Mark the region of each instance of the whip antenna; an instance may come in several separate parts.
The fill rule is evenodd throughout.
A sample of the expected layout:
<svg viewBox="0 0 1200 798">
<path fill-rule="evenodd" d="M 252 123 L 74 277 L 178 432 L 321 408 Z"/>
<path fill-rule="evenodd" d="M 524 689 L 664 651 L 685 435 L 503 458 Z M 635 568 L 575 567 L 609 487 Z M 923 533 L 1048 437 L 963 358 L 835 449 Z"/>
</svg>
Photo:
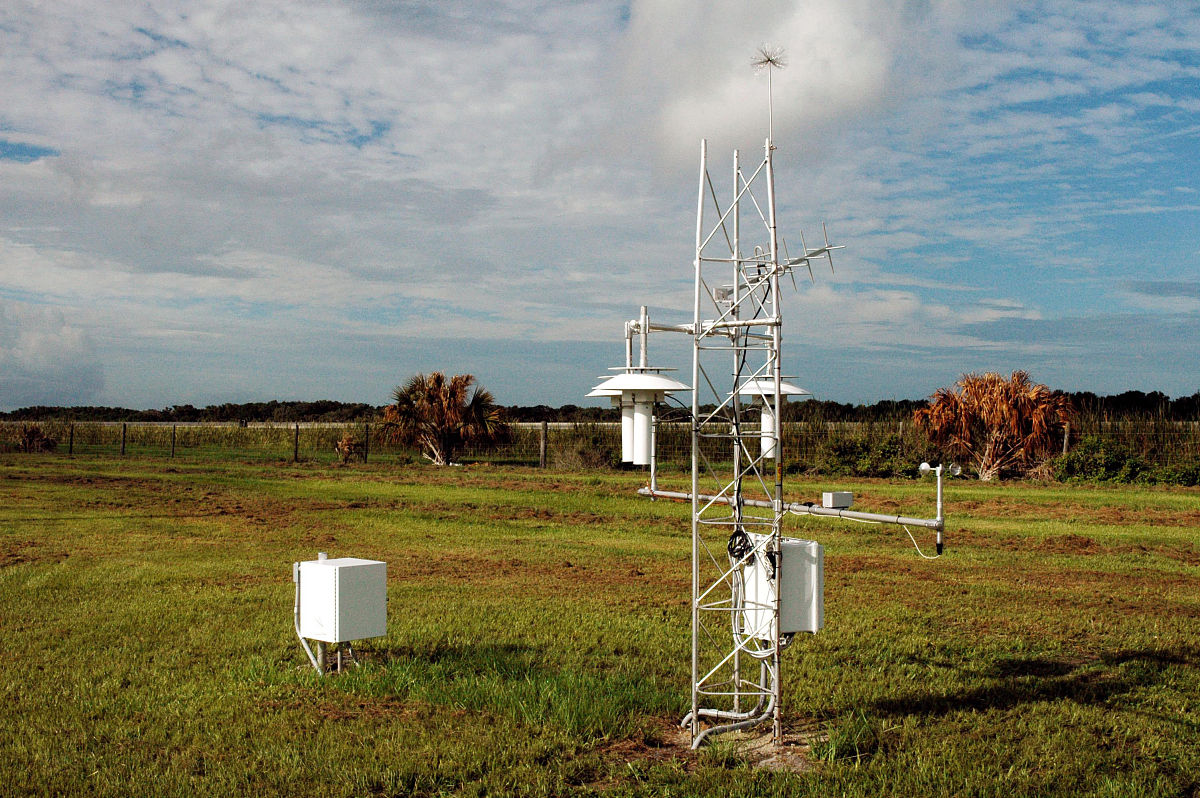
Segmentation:
<svg viewBox="0 0 1200 798">
<path fill-rule="evenodd" d="M 786 67 L 785 48 L 765 44 L 759 47 L 756 57 L 751 63 L 756 72 L 766 71 L 768 76 L 769 135 L 773 143 L 773 98 L 772 75 L 774 70 Z"/>
</svg>

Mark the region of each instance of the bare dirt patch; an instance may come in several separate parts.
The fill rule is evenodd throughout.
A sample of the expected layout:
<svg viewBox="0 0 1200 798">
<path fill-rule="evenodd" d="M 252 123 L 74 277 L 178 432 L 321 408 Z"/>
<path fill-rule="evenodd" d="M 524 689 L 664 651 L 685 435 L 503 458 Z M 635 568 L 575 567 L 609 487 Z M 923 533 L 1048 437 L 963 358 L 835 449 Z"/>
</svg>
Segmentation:
<svg viewBox="0 0 1200 798">
<path fill-rule="evenodd" d="M 865 572 L 893 574 L 924 579 L 933 576 L 927 567 L 910 559 L 903 559 L 893 556 L 869 555 L 841 555 L 829 558 L 826 571 L 853 574 Z"/>
<path fill-rule="evenodd" d="M 1102 553 L 1106 548 L 1093 538 L 1074 534 L 1065 534 L 1048 537 L 1033 544 L 1032 549 L 1040 553 L 1061 554 L 1080 554 L 1085 555 Z"/>
<path fill-rule="evenodd" d="M 56 549 L 45 549 L 37 541 L 27 540 L 17 540 L 0 544 L 0 568 L 24 564 L 56 564 L 67 559 L 68 552 Z"/>
<path fill-rule="evenodd" d="M 102 475 L 50 475 L 42 481 L 61 485 L 82 486 L 99 489 L 82 495 L 73 505 L 79 510 L 90 513 L 103 512 L 126 513 L 149 512 L 154 517 L 238 517 L 255 526 L 264 526 L 292 516 L 296 509 L 283 501 L 261 496 L 245 496 L 201 484 L 188 484 L 171 481 Z"/>
<path fill-rule="evenodd" d="M 980 549 L 1001 549 L 1007 551 L 1020 551 L 1048 555 L 1085 556 L 1108 556 L 1133 554 L 1162 557 L 1193 566 L 1200 566 L 1200 548 L 1193 544 L 1181 543 L 1154 545 L 1123 543 L 1105 543 L 1090 537 L 1073 533 L 1038 538 L 980 534 L 968 528 L 950 529 L 946 535 L 947 547 L 968 547 Z"/>
<path fill-rule="evenodd" d="M 674 722 L 666 718 L 648 718 L 645 722 L 644 733 L 636 738 L 612 740 L 601 744 L 594 750 L 605 758 L 628 762 L 639 762 L 655 764 L 677 761 L 689 768 L 694 765 L 695 755 L 690 749 L 690 741 L 686 732 Z"/>
<path fill-rule="evenodd" d="M 1200 511 L 1184 511 L 1167 507 L 1094 506 L 1076 502 L 1032 503 L 1017 501 L 1002 497 L 994 497 L 984 500 L 952 500 L 948 506 L 948 513 L 952 515 L 957 513 L 996 518 L 1027 518 L 1033 520 L 1066 520 L 1100 525 L 1123 526 L 1147 525 L 1151 526 L 1200 527 Z"/>
<path fill-rule="evenodd" d="M 1017 583 L 1028 583 L 1046 587 L 1096 591 L 1105 595 L 1118 596 L 1127 596 L 1139 593 L 1152 594 L 1163 592 L 1170 588 L 1192 588 L 1198 581 L 1190 575 L 1168 573 L 1157 570 L 1140 568 L 1127 572 L 1111 572 L 1088 569 L 1073 570 L 1042 568 L 1026 568 L 1015 574 Z"/>
<path fill-rule="evenodd" d="M 303 694 L 286 700 L 266 700 L 259 704 L 266 711 L 291 710 L 315 711 L 323 720 L 336 721 L 385 718 L 397 720 L 414 719 L 419 713 L 417 704 L 391 695 L 369 696 L 348 693 L 334 692 L 318 696 L 307 691 Z"/>
<path fill-rule="evenodd" d="M 753 768 L 767 771 L 796 773 L 809 771 L 814 767 L 809 755 L 815 734 L 802 732 L 785 733 L 781 746 L 774 746 L 769 723 L 764 723 L 760 728 L 746 732 L 729 733 L 718 738 L 709 738 L 709 742 L 718 742 L 724 747 L 718 756 L 713 756 L 709 748 L 692 750 L 690 732 L 671 719 L 655 718 L 650 720 L 641 738 L 610 741 L 593 750 L 606 759 L 626 762 L 631 765 L 653 765 L 674 763 L 687 772 L 692 772 L 702 765 L 718 765 L 737 766 L 744 763 Z M 604 789 L 614 786 L 610 781 L 589 784 L 593 789 Z"/>
</svg>

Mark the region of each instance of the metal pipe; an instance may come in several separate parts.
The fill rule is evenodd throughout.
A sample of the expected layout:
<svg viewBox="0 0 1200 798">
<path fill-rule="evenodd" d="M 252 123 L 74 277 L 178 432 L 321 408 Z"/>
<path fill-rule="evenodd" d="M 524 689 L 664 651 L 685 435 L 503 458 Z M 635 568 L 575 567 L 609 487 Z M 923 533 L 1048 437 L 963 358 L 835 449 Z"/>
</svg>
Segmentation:
<svg viewBox="0 0 1200 798">
<path fill-rule="evenodd" d="M 701 326 L 704 333 L 710 333 L 713 331 L 723 329 L 733 329 L 746 327 L 769 326 L 779 327 L 782 322 L 777 314 L 773 316 L 744 320 L 731 320 L 721 321 L 707 320 L 703 322 Z"/>
<path fill-rule="evenodd" d="M 943 465 L 939 464 L 936 468 L 936 513 L 939 524 L 936 528 L 936 552 L 939 556 L 943 551 L 943 536 L 944 528 L 943 505 Z"/>
<path fill-rule="evenodd" d="M 293 562 L 293 576 L 295 584 L 294 615 L 294 627 L 298 638 L 310 662 L 320 675 L 324 675 L 321 667 L 307 642 L 301 634 L 300 625 L 300 568 L 298 562 Z"/>
<path fill-rule="evenodd" d="M 762 715 L 739 722 L 711 727 L 693 735 L 692 749 L 696 751 L 703 743 L 705 738 L 711 735 L 717 735 L 729 732 L 752 727 L 775 715 L 778 707 L 776 696 L 773 692 L 767 706 Z M 775 678 L 775 692 L 778 692 L 779 679 Z M 695 719 L 693 723 L 699 722 Z"/>
<path fill-rule="evenodd" d="M 778 242 L 771 137 L 765 141 L 766 183 L 768 196 L 769 234 L 771 273 L 770 277 L 771 311 L 776 320 L 780 320 Z M 776 572 L 773 614 L 774 651 L 772 657 L 776 676 L 773 693 L 773 743 L 778 746 L 782 744 L 782 696 L 781 661 L 782 649 L 780 627 L 783 571 L 780 567 Z M 774 428 L 773 437 L 777 445 L 781 440 L 781 425 L 782 375 L 781 370 L 782 324 L 777 322 L 771 329 L 773 337 L 772 358 Z M 781 451 L 775 450 L 775 494 L 773 498 L 774 519 L 770 549 L 779 563 L 783 503 L 783 460 Z"/>
<path fill-rule="evenodd" d="M 862 512 L 845 509 L 827 508 L 805 503 L 790 503 L 784 505 L 784 510 L 797 515 L 805 515 L 901 525 L 914 526 L 937 530 L 944 527 L 944 518 L 919 518 Z M 659 490 L 654 492 L 653 497 L 657 498 L 681 500 L 692 500 L 692 495 L 684 492 Z M 728 497 L 701 494 L 696 501 L 734 504 Z M 771 502 L 753 499 L 743 499 L 742 504 L 746 506 L 769 508 L 773 506 Z M 647 488 L 640 488 L 637 493 L 646 496 L 652 495 Z"/>
<path fill-rule="evenodd" d="M 729 312 L 735 321 L 740 315 L 741 266 L 740 235 L 740 199 L 738 195 L 740 172 L 740 160 L 739 151 L 735 149 L 733 154 L 734 200 L 732 212 L 732 238 L 733 270 Z M 732 443 L 734 478 L 734 495 L 741 495 L 742 471 L 740 434 L 741 430 L 741 405 L 738 387 L 745 353 L 741 348 L 735 347 L 732 353 L 733 357 L 734 388 L 731 398 L 734 430 Z M 741 713 L 741 650 L 739 646 L 735 651 L 733 666 L 733 682 L 735 686 L 733 701 L 735 713 Z M 742 531 L 742 508 L 738 506 L 734 508 L 735 532 Z M 736 637 L 739 619 L 736 613 L 731 616 L 732 627 Z M 761 706 L 761 699 L 752 714 L 757 713 Z"/>
<path fill-rule="evenodd" d="M 640 306 L 640 367 L 644 369 L 648 364 L 648 340 L 649 326 L 647 306 Z"/>
<path fill-rule="evenodd" d="M 325 673 L 327 663 L 326 660 L 326 644 L 322 641 L 317 641 L 317 663 L 322 675 Z M 318 561 L 324 561 L 328 559 L 326 552 L 322 551 L 318 553 Z"/>
<path fill-rule="evenodd" d="M 694 292 L 692 390 L 691 490 L 692 500 L 692 547 L 691 668 L 691 735 L 695 746 L 699 733 L 699 695 L 697 682 L 699 675 L 699 641 L 700 545 L 699 506 L 697 500 L 699 481 L 699 467 L 698 450 L 700 439 L 699 416 L 700 412 L 699 345 L 699 332 L 701 316 L 702 261 L 704 202 L 707 171 L 707 141 L 702 139 L 696 227 L 696 247 L 694 265 Z"/>
<path fill-rule="evenodd" d="M 647 325 L 650 331 L 673 332 L 692 334 L 694 325 L 690 324 L 681 324 L 673 325 L 651 322 Z"/>
<path fill-rule="evenodd" d="M 699 713 L 701 718 L 709 718 L 719 720 L 729 720 L 736 721 L 745 720 L 762 715 L 763 707 L 770 695 L 766 672 L 761 676 L 761 682 L 757 685 L 763 692 L 759 694 L 758 700 L 753 710 L 739 712 L 706 708 L 700 708 Z M 680 727 L 687 727 L 691 719 L 690 713 L 680 721 Z M 762 666 L 765 670 L 769 665 L 763 661 Z M 721 693 L 709 693 L 709 695 L 725 695 Z"/>
<path fill-rule="evenodd" d="M 713 237 L 722 229 L 726 218 L 732 211 L 732 205 L 719 217 L 711 232 L 707 238 L 702 238 L 702 233 L 697 239 L 697 252 L 701 251 L 708 244 L 709 240 Z M 740 199 L 742 195 L 748 194 L 750 184 L 754 182 L 760 171 L 765 167 L 765 162 L 758 167 L 758 168 L 749 180 L 743 181 L 743 186 L 735 198 L 735 200 Z M 750 199 L 757 208 L 757 203 L 754 198 L 753 194 L 749 194 Z M 703 181 L 704 175 L 702 175 L 701 196 L 701 203 L 703 200 Z M 706 149 L 706 140 L 702 140 L 703 143 Z"/>
<path fill-rule="evenodd" d="M 657 486 L 656 470 L 657 464 L 656 448 L 657 416 L 652 411 L 651 419 L 650 436 L 650 460 L 649 464 L 650 470 L 650 487 L 651 491 L 656 490 Z"/>
</svg>

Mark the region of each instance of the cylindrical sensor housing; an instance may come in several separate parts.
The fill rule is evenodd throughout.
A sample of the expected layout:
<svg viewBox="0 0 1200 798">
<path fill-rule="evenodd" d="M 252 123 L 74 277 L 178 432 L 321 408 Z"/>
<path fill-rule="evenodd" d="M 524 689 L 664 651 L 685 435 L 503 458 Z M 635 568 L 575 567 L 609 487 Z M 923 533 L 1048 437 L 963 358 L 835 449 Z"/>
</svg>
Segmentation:
<svg viewBox="0 0 1200 798">
<path fill-rule="evenodd" d="M 775 414 L 769 403 L 762 403 L 760 427 L 761 452 L 762 458 L 771 459 L 776 458 L 777 448 L 775 434 Z"/>
<path fill-rule="evenodd" d="M 634 462 L 634 407 L 631 401 L 622 398 L 621 405 L 621 420 L 622 462 L 629 463 Z"/>
<path fill-rule="evenodd" d="M 652 444 L 651 440 L 654 399 L 653 395 L 647 394 L 635 393 L 633 405 L 633 457 L 632 461 L 634 465 L 649 465 L 651 457 Z"/>
</svg>

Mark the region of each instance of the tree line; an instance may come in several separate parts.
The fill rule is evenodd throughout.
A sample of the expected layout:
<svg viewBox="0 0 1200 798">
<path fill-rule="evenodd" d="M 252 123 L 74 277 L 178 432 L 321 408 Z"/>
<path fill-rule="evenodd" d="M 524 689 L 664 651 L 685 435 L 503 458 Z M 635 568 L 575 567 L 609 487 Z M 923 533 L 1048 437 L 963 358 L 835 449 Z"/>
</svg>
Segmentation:
<svg viewBox="0 0 1200 798">
<path fill-rule="evenodd" d="M 199 422 L 349 422 L 374 419 L 382 414 L 382 408 L 362 403 L 348 403 L 330 400 L 312 401 L 272 401 L 266 402 L 226 403 L 198 408 L 189 404 L 175 405 L 160 409 L 135 410 L 127 408 L 100 406 L 53 407 L 47 406 L 32 406 L 0 414 L 0 419 L 12 421 L 81 421 L 194 423 Z"/>
<path fill-rule="evenodd" d="M 62 421 L 97 422 L 161 422 L 165 423 L 230 422 L 317 422 L 340 423 L 382 421 L 387 407 L 331 400 L 309 401 L 272 401 L 265 402 L 226 403 L 198 408 L 189 404 L 169 406 L 165 408 L 141 410 L 106 406 L 32 406 L 0 413 L 0 420 L 17 422 Z M 544 421 L 585 423 L 620 420 L 616 411 L 606 407 L 584 407 L 568 404 L 558 408 L 546 405 L 524 406 L 500 406 L 505 419 L 515 423 Z"/>
<path fill-rule="evenodd" d="M 189 404 L 144 410 L 98 406 L 59 407 L 33 406 L 0 413 L 0 419 L 10 421 L 110 421 L 184 423 L 207 422 L 318 422 L 341 423 L 383 420 L 385 406 L 327 400 L 311 401 L 272 401 L 267 402 L 225 403 L 198 408 Z M 1078 413 L 1112 419 L 1151 417 L 1174 421 L 1200 421 L 1200 392 L 1174 399 L 1161 392 L 1128 391 L 1115 395 L 1100 395 L 1090 392 L 1064 392 Z M 814 399 L 789 403 L 782 414 L 785 421 L 875 422 L 910 419 L 914 411 L 929 405 L 927 400 L 883 400 L 870 404 L 853 404 Z M 558 422 L 563 423 L 594 423 L 620 420 L 617 411 L 609 407 L 583 407 L 571 403 L 556 407 L 541 404 L 501 406 L 503 417 L 510 423 Z"/>
</svg>

